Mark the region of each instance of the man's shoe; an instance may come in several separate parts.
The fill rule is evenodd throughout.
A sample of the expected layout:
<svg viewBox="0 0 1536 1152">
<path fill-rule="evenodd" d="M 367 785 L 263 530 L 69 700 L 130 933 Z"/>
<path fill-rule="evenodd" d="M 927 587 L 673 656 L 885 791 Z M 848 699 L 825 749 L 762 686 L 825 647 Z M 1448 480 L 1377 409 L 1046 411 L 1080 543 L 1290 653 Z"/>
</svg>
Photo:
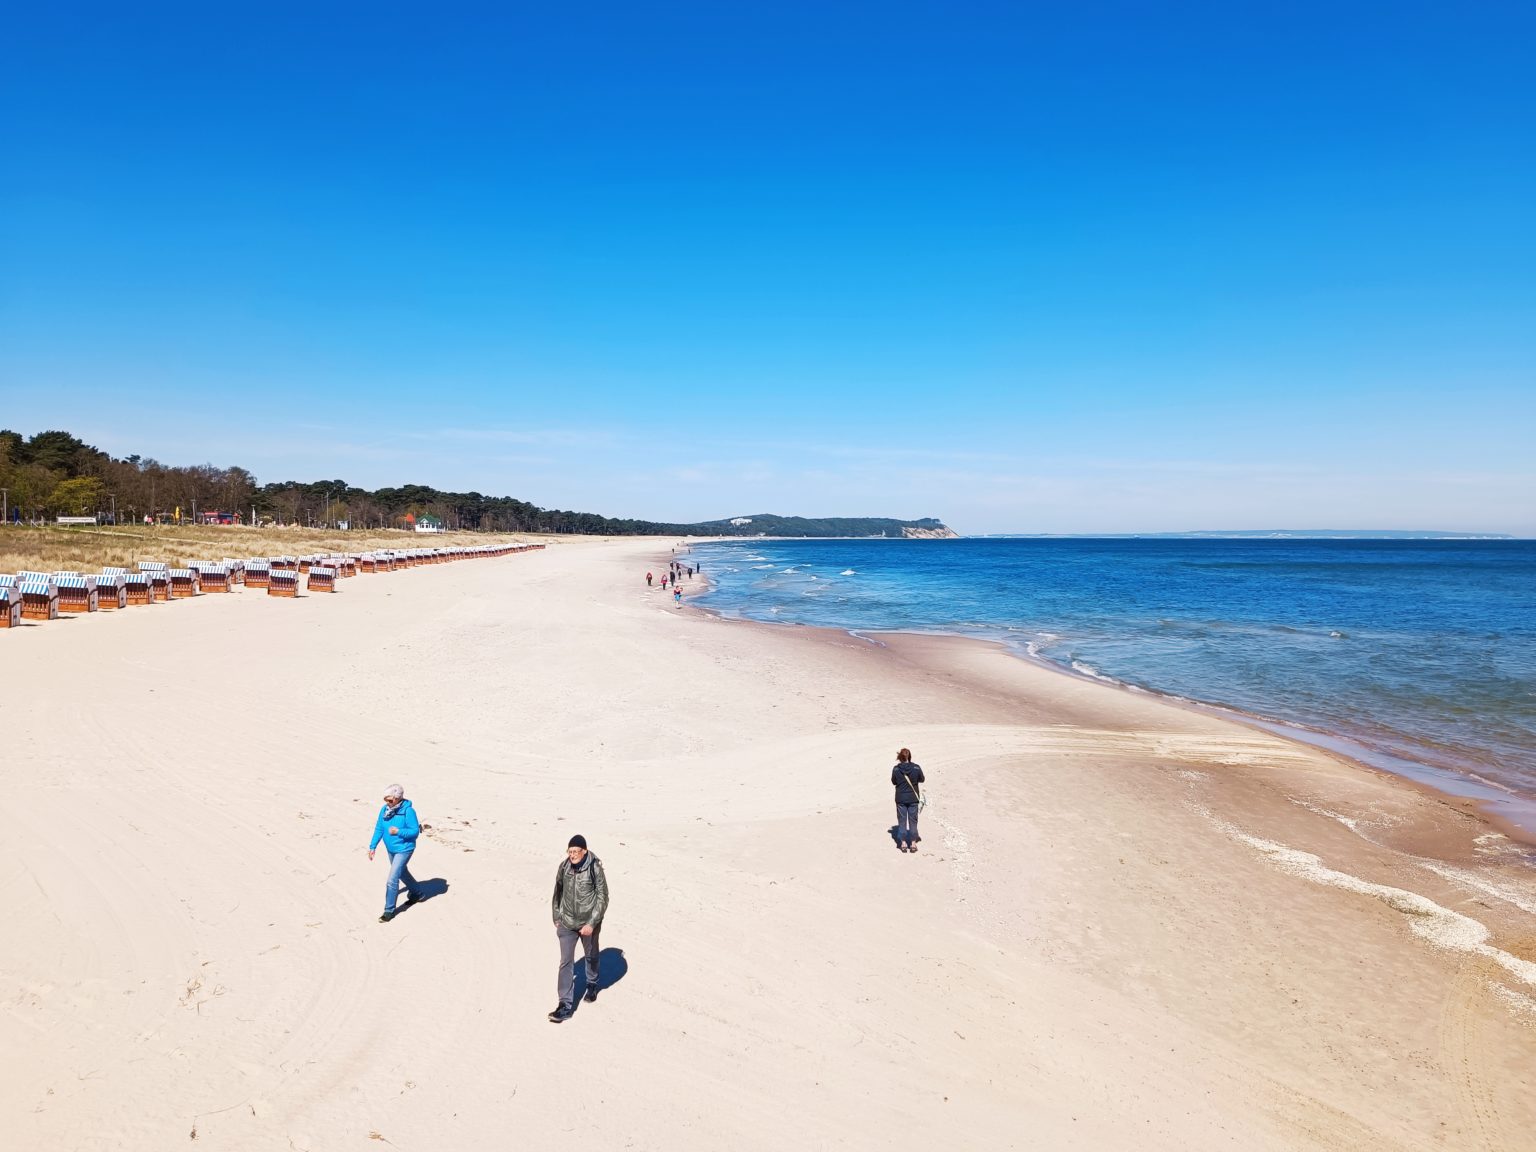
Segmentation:
<svg viewBox="0 0 1536 1152">
<path fill-rule="evenodd" d="M 398 914 L 394 911 L 385 911 L 379 918 L 379 922 L 386 923 L 392 920 Z"/>
<path fill-rule="evenodd" d="M 550 1022 L 559 1023 L 563 1022 L 568 1019 L 573 1015 L 573 1009 L 562 1003 L 549 1013 L 548 1018 Z"/>
<path fill-rule="evenodd" d="M 588 985 L 583 996 L 583 1001 L 589 1003 L 595 1002 L 598 996 L 598 988 L 594 985 Z"/>
</svg>

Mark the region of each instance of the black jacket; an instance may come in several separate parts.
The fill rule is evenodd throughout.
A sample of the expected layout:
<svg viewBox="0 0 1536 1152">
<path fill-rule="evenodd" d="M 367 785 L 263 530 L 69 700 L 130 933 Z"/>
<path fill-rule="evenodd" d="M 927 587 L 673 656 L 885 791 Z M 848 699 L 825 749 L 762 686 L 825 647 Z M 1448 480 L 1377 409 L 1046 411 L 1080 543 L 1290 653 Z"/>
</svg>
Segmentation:
<svg viewBox="0 0 1536 1152">
<path fill-rule="evenodd" d="M 919 798 L 917 789 L 913 787 L 913 781 L 920 785 L 926 780 L 921 767 L 914 762 L 896 764 L 892 770 L 891 781 L 895 788 L 895 803 L 900 804 L 912 804 L 917 802 Z"/>
</svg>

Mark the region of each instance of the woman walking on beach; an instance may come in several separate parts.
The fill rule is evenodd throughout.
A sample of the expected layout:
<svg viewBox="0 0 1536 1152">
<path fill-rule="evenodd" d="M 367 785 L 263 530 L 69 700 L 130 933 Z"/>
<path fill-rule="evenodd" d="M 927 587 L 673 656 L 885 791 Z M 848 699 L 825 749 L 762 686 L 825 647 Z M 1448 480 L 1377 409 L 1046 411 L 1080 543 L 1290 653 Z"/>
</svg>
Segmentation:
<svg viewBox="0 0 1536 1152">
<path fill-rule="evenodd" d="M 385 906 L 379 922 L 388 922 L 395 917 L 399 885 L 403 882 L 407 888 L 408 902 L 415 903 L 425 898 L 407 867 L 420 832 L 419 821 L 410 801 L 404 798 L 402 786 L 395 784 L 386 789 L 368 852 L 370 862 L 380 841 L 385 844 L 391 869 L 386 883 Z"/>
<path fill-rule="evenodd" d="M 897 811 L 896 842 L 902 852 L 917 852 L 916 842 L 921 839 L 917 832 L 919 810 L 921 801 L 920 785 L 924 782 L 924 774 L 920 766 L 912 761 L 912 755 L 909 749 L 903 748 L 898 751 L 896 764 L 892 769 L 891 780 L 895 788 L 895 800 Z"/>
</svg>

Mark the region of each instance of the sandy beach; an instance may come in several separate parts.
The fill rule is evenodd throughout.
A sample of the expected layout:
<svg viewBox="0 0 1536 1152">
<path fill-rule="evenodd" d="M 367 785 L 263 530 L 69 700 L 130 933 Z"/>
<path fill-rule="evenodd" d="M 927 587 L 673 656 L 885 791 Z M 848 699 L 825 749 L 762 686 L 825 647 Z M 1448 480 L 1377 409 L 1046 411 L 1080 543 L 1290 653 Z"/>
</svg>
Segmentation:
<svg viewBox="0 0 1536 1152">
<path fill-rule="evenodd" d="M 570 1146 L 648 1149 L 1518 1149 L 1536 1145 L 1536 876 L 1512 843 L 1468 806 L 1223 719 L 1041 669 L 978 642 L 905 635 L 872 642 L 841 634 L 722 620 L 644 584 L 665 565 L 670 541 L 577 539 L 536 553 L 351 579 L 338 594 L 278 603 L 250 592 L 57 621 L 0 635 L 9 913 L 0 965 L 0 1132 L 18 1150 L 489 1150 Z M 612 890 L 599 999 L 552 1026 L 557 948 L 548 905 L 556 866 L 575 831 L 602 857 Z M 365 852 L 383 787 L 399 782 L 427 825 L 411 869 L 439 895 L 379 924 L 385 865 Z M 889 769 L 900 746 L 910 747 L 931 781 L 920 853 L 895 850 Z"/>
</svg>

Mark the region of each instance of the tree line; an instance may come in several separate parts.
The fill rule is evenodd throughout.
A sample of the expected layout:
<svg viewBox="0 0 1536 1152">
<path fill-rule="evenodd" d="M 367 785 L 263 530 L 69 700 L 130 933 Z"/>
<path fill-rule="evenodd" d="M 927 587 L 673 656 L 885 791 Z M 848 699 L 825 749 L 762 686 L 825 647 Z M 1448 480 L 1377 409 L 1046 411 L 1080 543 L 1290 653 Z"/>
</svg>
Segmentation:
<svg viewBox="0 0 1536 1152">
<path fill-rule="evenodd" d="M 8 429 L 0 430 L 0 486 L 10 520 L 36 521 L 61 516 L 93 516 L 105 522 L 136 522 L 168 518 L 201 519 L 222 515 L 240 523 L 265 522 L 321 527 L 347 525 L 354 528 L 413 527 L 418 520 L 430 516 L 448 530 L 612 534 L 666 534 L 678 526 L 605 517 L 591 513 L 545 509 L 515 498 L 443 491 L 414 484 L 371 491 L 336 480 L 260 483 L 250 471 L 239 466 L 171 465 L 137 454 L 116 458 L 64 431 L 44 431 L 28 437 Z"/>
<path fill-rule="evenodd" d="M 685 524 L 610 518 L 593 513 L 545 509 L 515 498 L 451 492 L 414 484 L 368 491 L 337 480 L 259 484 L 251 472 L 239 466 L 171 465 L 138 454 L 116 458 L 64 431 L 41 431 L 29 438 L 8 429 L 0 431 L 0 497 L 11 521 L 38 521 L 60 516 L 91 516 L 105 522 L 195 520 L 224 516 L 228 522 L 355 528 L 409 528 L 428 516 L 448 530 L 619 535 L 756 535 L 761 533 L 811 536 L 901 534 L 902 526 L 943 527 L 938 520 L 846 519 L 813 520 L 768 516 Z"/>
</svg>

